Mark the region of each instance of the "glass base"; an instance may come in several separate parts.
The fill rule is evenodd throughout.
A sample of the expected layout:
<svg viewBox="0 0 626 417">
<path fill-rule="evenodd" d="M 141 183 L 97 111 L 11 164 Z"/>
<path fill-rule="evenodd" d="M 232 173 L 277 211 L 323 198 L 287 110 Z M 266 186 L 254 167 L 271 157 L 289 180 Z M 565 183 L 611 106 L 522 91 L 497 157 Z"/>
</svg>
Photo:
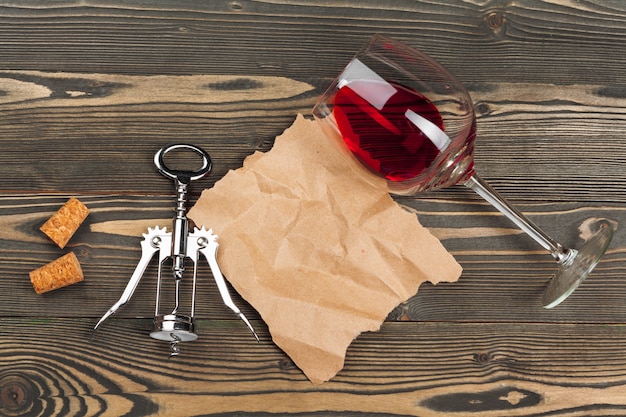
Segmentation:
<svg viewBox="0 0 626 417">
<path fill-rule="evenodd" d="M 552 278 L 544 292 L 543 301 L 544 308 L 549 309 L 555 307 L 567 298 L 585 279 L 594 268 L 603 256 L 612 239 L 614 231 L 613 225 L 607 219 L 599 219 L 593 224 L 592 229 L 593 233 L 580 248 L 576 250 L 576 256 L 570 261 L 560 266 L 559 270 Z"/>
</svg>

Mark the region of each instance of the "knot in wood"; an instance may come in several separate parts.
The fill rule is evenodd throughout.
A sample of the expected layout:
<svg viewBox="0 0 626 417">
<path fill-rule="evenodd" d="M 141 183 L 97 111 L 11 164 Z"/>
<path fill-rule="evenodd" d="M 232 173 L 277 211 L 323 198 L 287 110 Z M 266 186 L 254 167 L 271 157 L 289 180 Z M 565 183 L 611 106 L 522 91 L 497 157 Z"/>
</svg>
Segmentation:
<svg viewBox="0 0 626 417">
<path fill-rule="evenodd" d="M 488 103 L 480 102 L 482 103 L 477 103 L 475 107 L 476 113 L 480 115 L 486 115 L 490 113 L 491 112 L 491 108 Z"/>
<path fill-rule="evenodd" d="M 505 19 L 503 14 L 499 11 L 492 11 L 486 15 L 486 21 L 488 26 L 492 29 L 496 30 L 501 28 L 504 24 Z"/>
<path fill-rule="evenodd" d="M 474 354 L 474 359 L 477 363 L 481 365 L 485 365 L 489 363 L 491 361 L 491 357 L 489 353 L 485 352 L 482 352 Z"/>
<path fill-rule="evenodd" d="M 231 1 L 228 5 L 231 10 L 236 11 L 240 11 L 244 9 L 244 7 L 240 2 L 236 1 Z"/>
<path fill-rule="evenodd" d="M 284 358 L 280 360 L 279 359 L 278 365 L 280 370 L 289 370 L 295 368 L 295 364 L 289 359 L 288 358 Z"/>
<path fill-rule="evenodd" d="M 19 375 L 8 375 L 0 378 L 0 415 L 13 416 L 19 416 L 26 415 L 31 409 L 33 405 L 34 393 L 34 388 L 32 383 L 26 378 Z"/>
</svg>

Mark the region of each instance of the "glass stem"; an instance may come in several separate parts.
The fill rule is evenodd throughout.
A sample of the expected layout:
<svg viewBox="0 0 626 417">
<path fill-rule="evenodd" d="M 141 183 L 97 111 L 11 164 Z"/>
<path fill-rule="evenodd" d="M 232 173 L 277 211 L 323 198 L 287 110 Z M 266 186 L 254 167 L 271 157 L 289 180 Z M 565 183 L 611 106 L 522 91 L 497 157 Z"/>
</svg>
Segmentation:
<svg viewBox="0 0 626 417">
<path fill-rule="evenodd" d="M 545 249 L 549 251 L 552 255 L 559 263 L 567 265 L 572 261 L 576 254 L 575 250 L 567 249 L 551 238 L 535 225 L 520 212 L 509 204 L 502 196 L 476 174 L 475 173 L 463 184 L 474 191 L 492 205 L 532 238 Z"/>
</svg>

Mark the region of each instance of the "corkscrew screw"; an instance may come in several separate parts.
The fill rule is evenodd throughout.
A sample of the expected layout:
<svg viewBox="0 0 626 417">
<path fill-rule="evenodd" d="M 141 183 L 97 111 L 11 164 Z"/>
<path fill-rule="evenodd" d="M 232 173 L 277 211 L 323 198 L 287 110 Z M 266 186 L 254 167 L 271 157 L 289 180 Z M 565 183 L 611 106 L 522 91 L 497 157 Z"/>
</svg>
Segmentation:
<svg viewBox="0 0 626 417">
<path fill-rule="evenodd" d="M 201 148 L 186 144 L 174 144 L 162 148 L 155 154 L 154 162 L 159 172 L 167 178 L 174 180 L 176 191 L 176 206 L 172 232 L 167 232 L 166 228 L 149 228 L 147 233 L 143 234 L 144 239 L 141 243 L 142 254 L 138 264 L 119 300 L 104 314 L 94 327 L 94 332 L 111 316 L 130 300 L 152 258 L 158 254 L 157 282 L 155 316 L 153 324 L 153 330 L 149 335 L 155 339 L 170 342 L 171 352 L 170 356 L 180 355 L 179 343 L 197 339 L 194 326 L 195 300 L 199 259 L 201 254 L 207 260 L 224 303 L 241 318 L 258 341 L 258 337 L 249 321 L 233 302 L 216 259 L 218 246 L 217 237 L 211 230 L 194 228 L 193 232 L 189 233 L 189 222 L 186 215 L 187 190 L 190 182 L 204 177 L 211 170 L 211 160 L 209 155 Z M 164 161 L 164 155 L 175 150 L 190 150 L 202 157 L 202 167 L 195 171 L 183 171 L 168 168 Z M 161 312 L 161 301 L 163 282 L 163 266 L 167 260 L 171 260 L 171 269 L 174 286 L 174 306 L 170 313 L 165 314 Z M 189 258 L 193 264 L 193 272 L 190 310 L 189 314 L 181 314 L 181 285 L 185 269 L 185 262 Z"/>
</svg>

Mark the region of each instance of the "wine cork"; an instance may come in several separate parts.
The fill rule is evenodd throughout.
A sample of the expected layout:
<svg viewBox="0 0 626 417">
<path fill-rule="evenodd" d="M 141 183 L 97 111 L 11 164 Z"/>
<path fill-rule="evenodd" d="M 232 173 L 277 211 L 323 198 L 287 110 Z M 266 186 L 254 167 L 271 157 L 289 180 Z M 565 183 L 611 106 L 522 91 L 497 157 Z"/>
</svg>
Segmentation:
<svg viewBox="0 0 626 417">
<path fill-rule="evenodd" d="M 30 272 L 30 280 L 37 294 L 41 294 L 70 285 L 84 280 L 83 273 L 79 261 L 74 253 L 71 252 L 37 269 Z"/>
<path fill-rule="evenodd" d="M 89 209 L 75 197 L 71 197 L 66 203 L 41 226 L 40 230 L 50 238 L 55 243 L 61 248 L 64 248 L 70 239 L 77 230 L 89 213 Z"/>
</svg>

